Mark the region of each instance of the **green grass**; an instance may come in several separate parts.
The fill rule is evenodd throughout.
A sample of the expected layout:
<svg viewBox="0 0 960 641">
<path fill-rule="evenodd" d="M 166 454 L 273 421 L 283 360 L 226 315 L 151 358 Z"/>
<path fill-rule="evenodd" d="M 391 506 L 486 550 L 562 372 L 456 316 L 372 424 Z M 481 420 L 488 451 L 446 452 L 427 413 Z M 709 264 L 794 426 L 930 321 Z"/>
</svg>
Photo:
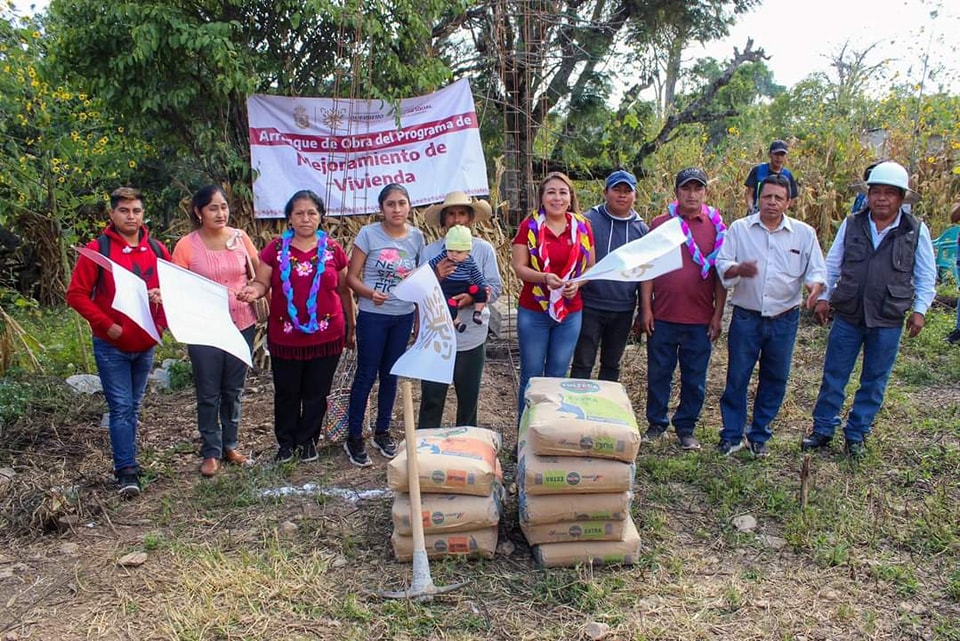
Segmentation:
<svg viewBox="0 0 960 641">
<path fill-rule="evenodd" d="M 853 464 L 842 454 L 839 434 L 830 450 L 812 454 L 808 504 L 801 508 L 799 435 L 807 428 L 822 364 L 825 330 L 803 327 L 788 402 L 775 425 L 771 458 L 757 462 L 746 454 L 723 458 L 711 451 L 719 421 L 717 403 L 723 382 L 723 348 L 716 349 L 699 436 L 705 448 L 696 454 L 681 454 L 673 437 L 643 448 L 638 459 L 633 513 L 642 541 L 640 563 L 632 568 L 537 569 L 524 553 L 478 562 L 451 559 L 430 563 L 437 586 L 469 579 L 472 584 L 452 596 L 421 604 L 377 599 L 369 592 L 409 585 L 410 566 L 392 562 L 388 550 L 388 502 L 351 506 L 323 497 L 260 498 L 261 489 L 286 484 L 303 470 L 294 465 L 229 468 L 213 479 L 179 480 L 182 456 L 194 449 L 186 439 L 144 451 L 144 466 L 158 486 L 136 504 L 118 504 L 117 510 L 139 510 L 150 522 L 139 546 L 150 553 L 151 588 L 140 575 L 129 578 L 139 593 L 116 606 L 115 621 L 102 623 L 106 631 L 142 632 L 176 639 L 428 639 L 583 639 L 583 625 L 594 620 L 614 627 L 613 639 L 725 638 L 766 639 L 829 638 L 923 638 L 960 641 L 960 487 L 956 484 L 960 463 L 960 349 L 948 349 L 941 339 L 952 324 L 952 314 L 933 310 L 919 339 L 906 338 L 864 460 Z M 31 416 L 46 415 L 55 402 L 29 378 L 11 378 L 10 396 Z M 755 532 L 736 532 L 730 519 L 746 513 L 759 521 Z M 643 375 L 627 373 L 628 387 L 642 399 Z M 783 550 L 768 548 L 761 534 L 786 539 Z M 310 482 L 329 483 L 328 470 L 313 468 Z M 298 525 L 296 534 L 281 534 L 279 525 L 289 519 Z M 503 533 L 513 538 L 519 534 L 506 526 Z"/>
</svg>

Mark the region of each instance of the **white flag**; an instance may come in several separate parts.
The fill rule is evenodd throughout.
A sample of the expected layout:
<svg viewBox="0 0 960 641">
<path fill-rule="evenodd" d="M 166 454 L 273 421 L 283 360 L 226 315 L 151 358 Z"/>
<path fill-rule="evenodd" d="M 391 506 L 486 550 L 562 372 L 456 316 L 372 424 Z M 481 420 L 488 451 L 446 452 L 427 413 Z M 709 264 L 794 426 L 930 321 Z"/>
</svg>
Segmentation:
<svg viewBox="0 0 960 641">
<path fill-rule="evenodd" d="M 632 282 L 649 280 L 682 267 L 682 246 L 686 239 L 681 227 L 679 218 L 673 218 L 646 235 L 622 246 L 607 255 L 584 274 L 572 281 L 577 282 L 596 280 L 606 280 Z"/>
<path fill-rule="evenodd" d="M 111 305 L 115 309 L 126 316 L 140 327 L 158 343 L 162 342 L 151 313 L 147 288 L 144 280 L 130 271 L 98 252 L 85 248 L 77 248 L 78 252 L 112 274 L 115 285 L 115 295 Z"/>
<path fill-rule="evenodd" d="M 390 374 L 448 384 L 452 383 L 457 343 L 453 322 L 438 280 L 429 264 L 424 264 L 413 272 L 393 289 L 392 294 L 402 300 L 417 303 L 419 312 L 419 333 L 416 342 L 396 361 Z"/>
<path fill-rule="evenodd" d="M 166 318 L 170 331 L 179 342 L 196 345 L 205 345 L 221 349 L 252 367 L 250 348 L 230 317 L 228 296 L 232 295 L 226 287 L 167 261 L 158 258 L 157 262 L 161 293 Z"/>
</svg>

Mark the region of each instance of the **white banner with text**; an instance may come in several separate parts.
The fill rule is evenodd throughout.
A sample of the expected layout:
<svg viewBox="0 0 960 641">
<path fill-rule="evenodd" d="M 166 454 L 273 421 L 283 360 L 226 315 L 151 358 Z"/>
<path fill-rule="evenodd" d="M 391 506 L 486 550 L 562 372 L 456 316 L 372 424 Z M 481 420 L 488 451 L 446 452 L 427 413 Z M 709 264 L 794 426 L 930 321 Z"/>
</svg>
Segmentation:
<svg viewBox="0 0 960 641">
<path fill-rule="evenodd" d="M 378 210 L 377 196 L 383 187 L 394 182 L 402 185 L 409 191 L 412 206 L 441 202 L 448 192 L 459 189 L 474 197 L 489 194 L 486 168 L 472 94 L 467 80 L 460 80 L 433 94 L 400 101 L 398 115 L 395 107 L 381 101 L 252 95 L 247 100 L 255 213 L 256 218 L 283 218 L 286 201 L 298 190 L 311 189 L 323 198 L 329 216 L 367 215 Z"/>
</svg>

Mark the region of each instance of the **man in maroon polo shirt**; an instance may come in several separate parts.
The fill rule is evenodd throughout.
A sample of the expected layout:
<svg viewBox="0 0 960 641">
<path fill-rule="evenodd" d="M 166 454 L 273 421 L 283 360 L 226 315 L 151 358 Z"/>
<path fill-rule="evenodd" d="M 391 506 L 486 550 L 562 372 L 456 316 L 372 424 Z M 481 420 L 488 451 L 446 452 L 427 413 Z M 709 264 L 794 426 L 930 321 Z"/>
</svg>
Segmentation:
<svg viewBox="0 0 960 641">
<path fill-rule="evenodd" d="M 647 357 L 648 361 L 646 414 L 649 426 L 643 440 L 650 441 L 662 437 L 669 427 L 668 408 L 674 372 L 679 361 L 681 388 L 679 405 L 674 413 L 672 421 L 683 450 L 701 449 L 693 432 L 703 407 L 707 371 L 713 343 L 720 334 L 722 315 L 727 293 L 716 274 L 715 261 L 725 233 L 725 228 L 718 210 L 706 204 L 708 178 L 700 168 L 687 168 L 677 174 L 675 182 L 676 201 L 668 205 L 667 212 L 652 220 L 651 230 L 677 216 L 687 240 L 681 249 L 683 268 L 641 283 L 640 316 L 641 328 L 648 335 Z"/>
</svg>

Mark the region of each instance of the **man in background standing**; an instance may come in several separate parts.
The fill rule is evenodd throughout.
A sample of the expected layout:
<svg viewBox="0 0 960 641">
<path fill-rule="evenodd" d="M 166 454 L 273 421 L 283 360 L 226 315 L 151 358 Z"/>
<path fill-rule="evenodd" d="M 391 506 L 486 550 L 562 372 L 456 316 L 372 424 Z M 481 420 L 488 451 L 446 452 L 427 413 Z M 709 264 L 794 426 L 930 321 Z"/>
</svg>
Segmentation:
<svg viewBox="0 0 960 641">
<path fill-rule="evenodd" d="M 598 350 L 600 354 L 599 380 L 618 381 L 622 357 L 634 320 L 640 283 L 596 280 L 581 289 L 583 304 L 582 324 L 571 367 L 571 377 L 586 379 L 591 376 Z M 639 239 L 648 232 L 648 228 L 633 208 L 636 198 L 636 177 L 623 169 L 610 174 L 605 181 L 604 204 L 593 207 L 584 214 L 592 225 L 598 262 L 611 252 L 632 241 Z"/>
<path fill-rule="evenodd" d="M 745 182 L 747 211 L 749 215 L 757 212 L 759 207 L 759 192 L 760 186 L 764 179 L 771 175 L 782 175 L 789 183 L 789 197 L 791 201 L 798 197 L 798 187 L 793 175 L 785 166 L 785 161 L 788 151 L 788 146 L 786 142 L 778 139 L 771 143 L 769 149 L 769 162 L 757 165 L 752 168 Z"/>
</svg>

